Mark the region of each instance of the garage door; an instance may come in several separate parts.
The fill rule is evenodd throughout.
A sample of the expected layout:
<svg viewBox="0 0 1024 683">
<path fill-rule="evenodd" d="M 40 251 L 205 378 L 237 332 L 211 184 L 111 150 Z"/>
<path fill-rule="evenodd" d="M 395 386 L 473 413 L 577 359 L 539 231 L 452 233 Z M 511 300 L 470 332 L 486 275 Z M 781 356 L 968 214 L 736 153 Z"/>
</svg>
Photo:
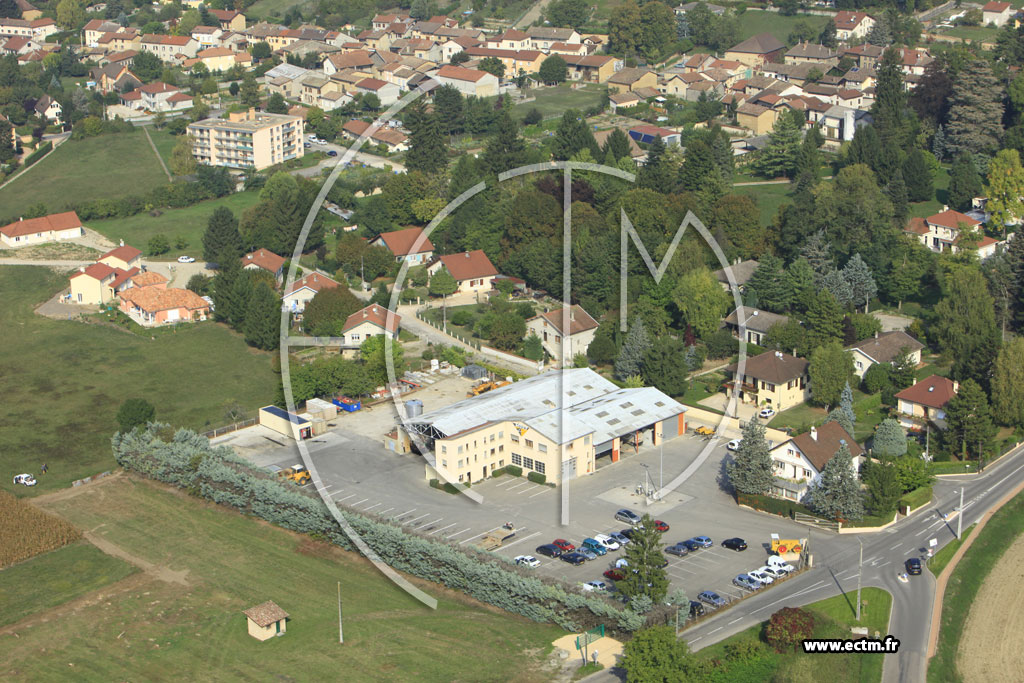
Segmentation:
<svg viewBox="0 0 1024 683">
<path fill-rule="evenodd" d="M 599 456 L 612 450 L 613 440 L 608 440 L 595 446 L 595 456 Z"/>
<path fill-rule="evenodd" d="M 179 309 L 169 309 L 167 312 L 167 322 L 173 322 L 178 321 L 180 317 L 179 313 Z"/>
<path fill-rule="evenodd" d="M 575 478 L 577 471 L 576 467 L 577 461 L 576 456 L 562 462 L 562 482 L 567 481 Z"/>
</svg>

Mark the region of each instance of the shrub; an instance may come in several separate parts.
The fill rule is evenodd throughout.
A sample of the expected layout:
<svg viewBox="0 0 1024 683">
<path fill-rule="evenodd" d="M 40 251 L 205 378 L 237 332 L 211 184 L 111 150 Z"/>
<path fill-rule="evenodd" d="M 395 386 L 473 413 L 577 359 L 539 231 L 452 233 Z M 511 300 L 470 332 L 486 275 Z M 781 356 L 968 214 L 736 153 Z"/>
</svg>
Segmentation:
<svg viewBox="0 0 1024 683">
<path fill-rule="evenodd" d="M 25 168 L 29 167 L 40 159 L 50 151 L 52 150 L 53 146 L 52 142 L 47 141 L 30 154 L 25 157 L 23 164 Z"/>
<path fill-rule="evenodd" d="M 815 515 L 810 509 L 803 505 L 794 501 L 780 499 L 765 495 L 743 494 L 737 494 L 736 499 L 739 504 L 746 505 L 755 509 L 786 517 L 793 518 L 795 513 Z"/>
<path fill-rule="evenodd" d="M 128 432 L 137 426 L 144 425 L 153 420 L 155 416 L 155 409 L 149 402 L 144 399 L 136 398 L 131 398 L 125 400 L 121 405 L 117 414 L 117 420 L 120 426 L 122 432 Z"/>
<path fill-rule="evenodd" d="M 912 511 L 926 504 L 931 500 L 933 492 L 931 486 L 924 486 L 904 494 L 899 500 L 899 505 L 901 510 L 905 507 L 909 507 Z"/>
<path fill-rule="evenodd" d="M 470 311 L 462 309 L 456 311 L 451 314 L 450 321 L 453 325 L 465 326 L 470 325 L 474 322 L 475 316 Z"/>
<path fill-rule="evenodd" d="M 527 476 L 528 480 L 535 483 L 540 484 L 546 483 L 546 475 L 536 472 L 530 472 Z"/>
<path fill-rule="evenodd" d="M 814 625 L 814 618 L 810 613 L 802 609 L 785 607 L 773 614 L 765 626 L 764 634 L 766 642 L 773 647 L 780 653 L 795 649 L 798 644 L 803 640 L 811 637 Z"/>
<path fill-rule="evenodd" d="M 738 351 L 738 343 L 728 330 L 722 329 L 709 336 L 705 342 L 707 353 L 707 357 L 713 359 L 720 359 L 727 358 Z"/>
<path fill-rule="evenodd" d="M 507 474 L 518 477 L 522 475 L 522 468 L 518 466 L 514 465 L 507 465 L 504 469 Z"/>
</svg>

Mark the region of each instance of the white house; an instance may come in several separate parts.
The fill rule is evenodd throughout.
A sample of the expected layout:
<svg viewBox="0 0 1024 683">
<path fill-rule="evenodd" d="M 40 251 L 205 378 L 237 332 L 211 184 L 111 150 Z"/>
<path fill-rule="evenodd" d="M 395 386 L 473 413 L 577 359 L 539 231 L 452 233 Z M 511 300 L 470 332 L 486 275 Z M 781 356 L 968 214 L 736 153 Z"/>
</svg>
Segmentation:
<svg viewBox="0 0 1024 683">
<path fill-rule="evenodd" d="M 924 425 L 929 424 L 944 430 L 946 426 L 945 420 L 946 416 L 945 409 L 949 401 L 959 391 L 958 383 L 937 375 L 932 375 L 895 394 L 897 402 L 897 416 L 901 425 L 908 430 L 921 430 Z"/>
<path fill-rule="evenodd" d="M 301 314 L 304 310 L 306 304 L 320 291 L 340 286 L 338 282 L 323 274 L 314 272 L 296 281 L 286 291 L 283 297 L 283 307 L 290 312 Z"/>
<path fill-rule="evenodd" d="M 911 360 L 916 367 L 921 361 L 921 351 L 924 345 L 920 342 L 901 330 L 879 333 L 874 336 L 856 343 L 848 348 L 854 359 L 855 372 L 857 376 L 862 378 L 871 366 L 882 363 L 892 363 L 897 359 L 904 348 L 908 349 Z"/>
<path fill-rule="evenodd" d="M 370 337 L 381 335 L 385 335 L 397 341 L 401 319 L 400 315 L 382 306 L 373 304 L 347 317 L 342 329 L 343 344 L 342 352 L 354 352 Z"/>
<path fill-rule="evenodd" d="M 991 1 L 982 6 L 983 21 L 983 25 L 995 24 L 997 26 L 1002 26 L 1008 22 L 1013 14 L 1013 8 L 1010 2 L 1006 2 Z"/>
<path fill-rule="evenodd" d="M 475 250 L 449 255 L 440 256 L 438 260 L 428 266 L 428 272 L 432 277 L 442 266 L 453 276 L 458 285 L 457 294 L 489 292 L 492 287 L 494 277 L 498 274 L 496 269 L 482 250 Z"/>
<path fill-rule="evenodd" d="M 828 422 L 817 428 L 813 427 L 809 432 L 794 437 L 773 448 L 770 452 L 775 479 L 772 486 L 772 495 L 801 502 L 818 482 L 825 466 L 835 455 L 843 444 L 847 446 L 853 459 L 853 468 L 856 475 L 865 458 L 863 449 L 836 421 Z"/>
<path fill-rule="evenodd" d="M 406 261 L 413 265 L 421 265 L 427 263 L 433 255 L 434 246 L 419 226 L 391 232 L 382 233 L 369 242 L 371 246 L 382 246 L 386 248 L 395 256 L 397 262 Z"/>
<path fill-rule="evenodd" d="M 85 236 L 85 230 L 76 212 L 71 211 L 30 219 L 23 219 L 9 224 L 0 228 L 0 239 L 6 247 L 18 247 L 77 238 Z"/>
<path fill-rule="evenodd" d="M 497 95 L 499 82 L 497 77 L 487 72 L 450 65 L 445 65 L 429 75 L 441 85 L 449 85 L 457 89 L 464 95 L 470 96 L 485 97 Z"/>
<path fill-rule="evenodd" d="M 838 40 L 844 42 L 849 42 L 859 39 L 866 38 L 875 24 L 875 20 L 865 13 L 845 10 L 836 13 L 834 20 L 837 29 L 836 34 Z"/>
<path fill-rule="evenodd" d="M 538 315 L 527 320 L 527 337 L 531 334 L 535 334 L 541 339 L 543 347 L 551 357 L 560 361 L 563 353 L 563 339 L 568 337 L 568 346 L 565 357 L 570 361 L 577 354 L 585 354 L 596 333 L 599 323 L 579 305 L 568 306 L 568 316 L 569 334 L 565 334 L 566 312 L 562 307 Z"/>
</svg>

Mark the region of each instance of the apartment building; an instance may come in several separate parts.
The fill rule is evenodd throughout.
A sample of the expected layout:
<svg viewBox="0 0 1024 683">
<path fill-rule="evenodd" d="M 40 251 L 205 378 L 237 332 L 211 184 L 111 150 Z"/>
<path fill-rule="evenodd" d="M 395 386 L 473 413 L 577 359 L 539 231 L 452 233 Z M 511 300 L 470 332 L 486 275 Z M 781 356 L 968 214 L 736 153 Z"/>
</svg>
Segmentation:
<svg viewBox="0 0 1024 683">
<path fill-rule="evenodd" d="M 261 112 L 250 111 L 230 114 L 228 119 L 206 119 L 188 125 L 188 132 L 195 140 L 193 150 L 197 161 L 205 164 L 235 168 L 254 168 L 259 170 L 303 155 L 304 121 L 301 117 Z"/>
</svg>

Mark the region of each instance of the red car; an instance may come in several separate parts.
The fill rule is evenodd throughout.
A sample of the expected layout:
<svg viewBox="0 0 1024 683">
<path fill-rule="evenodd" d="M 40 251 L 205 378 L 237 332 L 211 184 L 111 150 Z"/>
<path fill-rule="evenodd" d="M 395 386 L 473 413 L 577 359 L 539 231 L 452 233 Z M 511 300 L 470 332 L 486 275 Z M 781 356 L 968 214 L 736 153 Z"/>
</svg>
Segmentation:
<svg viewBox="0 0 1024 683">
<path fill-rule="evenodd" d="M 655 530 L 662 533 L 668 532 L 670 528 L 668 524 L 660 520 L 654 520 L 654 526 Z"/>
<path fill-rule="evenodd" d="M 575 550 L 576 546 L 567 540 L 563 539 L 556 539 L 551 543 L 561 549 L 564 552 L 570 552 Z"/>
<path fill-rule="evenodd" d="M 603 575 L 606 578 L 611 580 L 616 581 L 622 580 L 625 576 L 621 570 L 615 569 L 609 569 L 604 572 Z"/>
</svg>

